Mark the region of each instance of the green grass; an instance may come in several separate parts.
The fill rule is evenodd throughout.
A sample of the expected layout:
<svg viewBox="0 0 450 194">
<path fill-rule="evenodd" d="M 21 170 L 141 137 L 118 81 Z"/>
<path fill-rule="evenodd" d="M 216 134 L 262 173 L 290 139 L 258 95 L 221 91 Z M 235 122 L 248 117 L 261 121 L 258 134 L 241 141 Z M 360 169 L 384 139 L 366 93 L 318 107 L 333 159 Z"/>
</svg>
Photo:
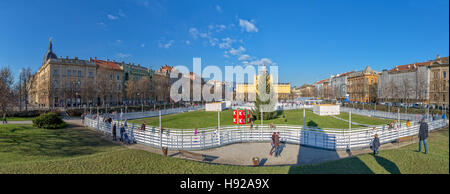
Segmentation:
<svg viewBox="0 0 450 194">
<path fill-rule="evenodd" d="M 7 117 L 7 121 L 30 121 L 34 119 L 35 118 L 37 117 Z"/>
<path fill-rule="evenodd" d="M 162 116 L 162 126 L 167 128 L 186 129 L 213 127 L 217 127 L 217 121 L 218 117 L 217 112 L 195 111 L 183 113 Z M 324 128 L 348 128 L 348 122 L 342 121 L 329 116 L 321 116 L 314 114 L 311 110 L 306 110 L 306 126 Z M 303 110 L 289 110 L 284 112 L 276 118 L 271 120 L 264 120 L 263 123 L 268 124 L 272 122 L 275 124 L 303 125 Z M 232 110 L 226 110 L 220 113 L 221 126 L 226 126 L 233 125 L 232 120 Z M 155 126 L 159 126 L 159 117 L 151 117 L 147 118 L 128 121 L 131 123 L 140 124 L 144 122 L 148 125 Z M 358 128 L 363 127 L 358 125 L 352 125 L 352 128 Z M 260 124 L 261 120 L 256 120 L 253 124 Z M 288 122 L 284 122 L 286 118 Z M 284 113 L 285 118 L 282 117 Z M 366 117 L 370 120 L 372 118 Z"/>
<path fill-rule="evenodd" d="M 17 125 L 12 124 L 8 125 L 0 125 L 0 164 L 17 162 L 46 160 L 64 158 L 70 158 L 83 155 L 89 155 L 107 150 L 111 152 L 110 148 L 118 147 L 108 141 L 99 139 L 96 132 L 79 127 L 69 125 L 69 127 L 62 129 L 42 129 L 36 128 L 31 125 Z"/>
<path fill-rule="evenodd" d="M 374 117 L 369 117 L 356 114 L 352 114 L 352 122 L 361 123 L 359 124 L 376 125 L 383 125 L 388 124 L 395 121 L 389 119 L 385 119 Z M 345 112 L 341 112 L 339 116 L 338 114 L 337 117 L 347 120 L 349 120 L 349 113 Z"/>
<path fill-rule="evenodd" d="M 217 173 L 221 174 L 258 173 L 264 174 L 269 173 L 283 174 L 290 173 L 336 173 L 340 174 L 353 173 L 369 174 L 374 173 L 395 173 L 419 174 L 436 173 L 449 174 L 449 144 L 448 129 L 431 133 L 428 141 L 430 154 L 417 153 L 417 143 L 397 149 L 380 151 L 380 155 L 375 157 L 370 154 L 365 154 L 350 158 L 313 165 L 295 166 L 260 167 L 233 166 L 227 165 L 213 165 L 163 156 L 145 151 L 130 149 L 114 145 L 100 139 L 96 133 L 83 129 L 74 127 L 63 131 L 57 132 L 49 130 L 41 130 L 25 125 L 8 126 L 0 128 L 0 173 L 137 173 L 171 174 L 176 173 L 212 174 Z"/>
</svg>

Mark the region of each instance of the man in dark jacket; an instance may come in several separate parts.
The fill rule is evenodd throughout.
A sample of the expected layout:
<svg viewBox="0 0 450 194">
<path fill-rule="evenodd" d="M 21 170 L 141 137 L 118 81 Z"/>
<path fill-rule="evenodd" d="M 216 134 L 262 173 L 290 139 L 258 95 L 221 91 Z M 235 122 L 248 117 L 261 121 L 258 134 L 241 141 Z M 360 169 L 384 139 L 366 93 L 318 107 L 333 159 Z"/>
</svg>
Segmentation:
<svg viewBox="0 0 450 194">
<path fill-rule="evenodd" d="M 373 152 L 374 155 L 378 154 L 379 152 L 378 150 L 380 146 L 380 142 L 378 136 L 378 134 L 375 134 L 374 137 L 372 144 Z"/>
<path fill-rule="evenodd" d="M 112 137 L 114 142 L 115 140 L 116 142 L 116 124 L 114 124 L 112 128 L 112 136 L 114 137 Z"/>
<path fill-rule="evenodd" d="M 123 123 L 120 128 L 120 140 L 122 143 L 125 139 L 124 138 L 125 129 L 123 125 Z"/>
<path fill-rule="evenodd" d="M 427 143 L 426 139 L 428 138 L 428 125 L 425 121 L 424 118 L 422 118 L 420 123 L 419 134 L 418 133 L 419 141 L 419 152 L 421 152 L 421 148 L 422 142 L 423 142 L 425 150 L 425 154 L 429 153 L 428 152 L 427 147 Z"/>
</svg>

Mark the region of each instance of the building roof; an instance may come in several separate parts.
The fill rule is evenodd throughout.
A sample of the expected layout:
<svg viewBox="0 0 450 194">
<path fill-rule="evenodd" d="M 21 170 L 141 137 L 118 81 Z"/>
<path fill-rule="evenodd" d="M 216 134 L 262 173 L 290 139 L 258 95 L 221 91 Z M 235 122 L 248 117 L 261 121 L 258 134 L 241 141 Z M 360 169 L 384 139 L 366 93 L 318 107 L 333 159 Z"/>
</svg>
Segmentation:
<svg viewBox="0 0 450 194">
<path fill-rule="evenodd" d="M 321 84 L 328 80 L 329 79 L 325 79 L 320 81 L 319 81 L 314 84 Z"/>
<path fill-rule="evenodd" d="M 432 61 L 427 61 L 429 62 L 425 62 L 409 64 L 397 66 L 394 68 L 390 70 L 389 71 L 389 72 L 393 72 L 408 71 L 414 70 L 421 66 L 430 66 L 432 63 Z"/>
<path fill-rule="evenodd" d="M 169 66 L 165 64 L 163 67 L 161 67 L 159 71 L 162 72 L 169 72 L 173 70 L 173 67 L 171 66 Z"/>
<path fill-rule="evenodd" d="M 52 44 L 51 39 L 50 37 L 49 43 L 49 47 L 47 52 L 44 57 L 42 61 L 42 64 L 44 64 L 50 59 L 57 59 L 57 56 L 54 52 L 53 54 L 52 48 Z"/>
<path fill-rule="evenodd" d="M 110 61 L 98 60 L 94 59 L 93 61 L 97 64 L 98 67 L 110 69 L 116 70 L 120 70 L 120 71 L 122 70 L 118 63 Z"/>
</svg>

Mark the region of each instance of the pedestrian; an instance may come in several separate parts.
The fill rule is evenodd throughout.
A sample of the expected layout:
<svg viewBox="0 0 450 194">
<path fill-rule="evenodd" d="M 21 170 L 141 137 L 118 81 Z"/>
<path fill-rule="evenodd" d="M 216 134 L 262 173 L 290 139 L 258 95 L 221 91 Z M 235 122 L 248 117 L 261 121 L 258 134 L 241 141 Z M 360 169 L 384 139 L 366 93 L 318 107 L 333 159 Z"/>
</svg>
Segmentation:
<svg viewBox="0 0 450 194">
<path fill-rule="evenodd" d="M 426 123 L 424 118 L 422 118 L 420 124 L 418 138 L 419 136 L 419 152 L 421 152 L 421 150 L 422 142 L 423 142 L 425 150 L 425 154 L 428 154 L 427 146 L 427 142 L 426 140 L 428 137 L 428 124 Z"/>
<path fill-rule="evenodd" d="M 6 113 L 3 113 L 3 118 L 2 122 L 3 124 L 7 124 Z"/>
<path fill-rule="evenodd" d="M 279 132 L 275 135 L 274 139 L 275 153 L 275 157 L 278 157 L 280 153 L 280 136 Z"/>
<path fill-rule="evenodd" d="M 123 124 L 122 124 L 120 128 L 120 141 L 123 142 L 124 140 L 124 136 L 125 130 Z"/>
<path fill-rule="evenodd" d="M 275 143 L 274 145 L 275 141 L 276 132 L 273 132 L 271 139 L 271 148 L 269 154 L 271 157 L 272 155 L 272 153 L 275 148 Z"/>
<path fill-rule="evenodd" d="M 114 124 L 112 128 L 112 136 L 114 137 L 112 137 L 114 142 L 115 140 L 116 142 L 116 124 Z"/>
<path fill-rule="evenodd" d="M 379 142 L 378 134 L 376 134 L 375 133 L 374 138 L 372 142 L 372 146 L 371 146 L 373 150 L 373 155 L 375 155 L 379 154 L 380 140 Z"/>
<path fill-rule="evenodd" d="M 406 123 L 406 127 L 410 127 L 411 125 L 411 123 L 409 119 L 408 119 Z"/>
<path fill-rule="evenodd" d="M 145 131 L 146 125 L 145 121 L 141 126 L 141 130 L 144 131 Z"/>
</svg>

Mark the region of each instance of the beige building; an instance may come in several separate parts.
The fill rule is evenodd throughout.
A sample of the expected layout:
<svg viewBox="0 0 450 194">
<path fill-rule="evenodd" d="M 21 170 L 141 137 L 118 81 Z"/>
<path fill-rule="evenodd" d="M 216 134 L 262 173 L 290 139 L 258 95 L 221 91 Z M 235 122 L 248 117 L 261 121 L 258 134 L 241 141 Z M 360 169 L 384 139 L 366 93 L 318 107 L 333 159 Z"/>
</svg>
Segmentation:
<svg viewBox="0 0 450 194">
<path fill-rule="evenodd" d="M 89 90 L 94 90 L 93 83 L 95 83 L 96 71 L 96 65 L 93 61 L 81 60 L 77 58 L 71 59 L 67 58 L 58 58 L 52 49 L 52 43 L 50 39 L 48 51 L 45 55 L 42 61 L 42 65 L 34 76 L 33 78 L 32 85 L 30 92 L 30 102 L 40 107 L 50 108 L 57 107 L 78 106 L 85 103 L 92 103 L 95 96 L 85 95 L 93 93 Z"/>
<path fill-rule="evenodd" d="M 442 58 L 438 55 L 437 59 L 431 64 L 430 69 L 430 104 L 436 107 L 444 107 L 448 108 L 449 106 L 449 57 L 444 57 Z"/>
<path fill-rule="evenodd" d="M 257 86 L 259 75 L 258 75 L 254 77 L 253 82 L 252 84 L 236 84 L 236 96 L 243 95 L 245 100 L 248 100 L 249 95 L 255 95 L 257 92 Z M 278 100 L 286 100 L 290 98 L 291 96 L 291 87 L 290 83 L 281 83 L 273 84 L 273 78 L 274 77 L 270 76 L 270 81 L 273 85 L 273 89 L 275 90 L 278 96 Z"/>
</svg>

